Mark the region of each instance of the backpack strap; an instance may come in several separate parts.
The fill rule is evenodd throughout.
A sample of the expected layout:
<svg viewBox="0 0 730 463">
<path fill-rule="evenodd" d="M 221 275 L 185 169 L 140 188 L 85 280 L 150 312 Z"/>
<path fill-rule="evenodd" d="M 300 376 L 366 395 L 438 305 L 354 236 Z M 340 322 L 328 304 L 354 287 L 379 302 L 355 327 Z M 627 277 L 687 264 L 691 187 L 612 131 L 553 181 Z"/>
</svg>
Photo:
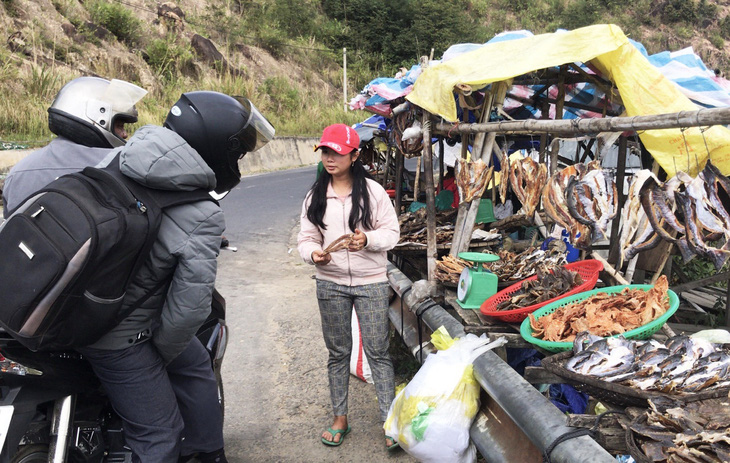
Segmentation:
<svg viewBox="0 0 730 463">
<path fill-rule="evenodd" d="M 118 153 L 107 166 L 100 168 L 92 168 L 88 167 L 83 170 L 84 174 L 96 178 L 104 178 L 113 177 L 118 183 L 122 183 L 136 198 L 139 206 L 145 206 L 141 202 L 152 200 L 160 209 L 207 200 L 219 204 L 205 189 L 185 190 L 164 190 L 152 188 L 139 183 L 123 174 L 119 166 L 120 162 L 120 156 Z"/>
</svg>

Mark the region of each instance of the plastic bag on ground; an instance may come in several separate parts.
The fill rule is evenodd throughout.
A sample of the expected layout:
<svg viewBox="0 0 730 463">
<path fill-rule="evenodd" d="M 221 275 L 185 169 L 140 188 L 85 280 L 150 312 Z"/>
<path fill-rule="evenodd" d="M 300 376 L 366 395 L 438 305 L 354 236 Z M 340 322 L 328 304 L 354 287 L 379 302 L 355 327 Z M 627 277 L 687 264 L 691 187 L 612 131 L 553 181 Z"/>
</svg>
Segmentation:
<svg viewBox="0 0 730 463">
<path fill-rule="evenodd" d="M 467 463 L 476 461 L 476 450 L 470 442 L 469 430 L 479 407 L 480 386 L 473 375 L 473 361 L 486 351 L 505 344 L 506 340 L 502 338 L 490 343 L 487 337 L 468 334 L 463 338 L 452 339 L 442 326 L 432 336 L 432 342 L 439 351 L 429 356 L 411 381 L 396 397 L 391 405 L 388 417 L 384 425 L 386 435 L 392 436 L 406 452 L 423 462 L 456 463 Z"/>
<path fill-rule="evenodd" d="M 352 340 L 352 348 L 350 362 L 350 373 L 359 379 L 368 383 L 373 384 L 372 373 L 366 356 L 364 352 L 362 341 L 362 337 L 358 319 L 355 311 L 353 308 L 351 320 Z"/>
</svg>

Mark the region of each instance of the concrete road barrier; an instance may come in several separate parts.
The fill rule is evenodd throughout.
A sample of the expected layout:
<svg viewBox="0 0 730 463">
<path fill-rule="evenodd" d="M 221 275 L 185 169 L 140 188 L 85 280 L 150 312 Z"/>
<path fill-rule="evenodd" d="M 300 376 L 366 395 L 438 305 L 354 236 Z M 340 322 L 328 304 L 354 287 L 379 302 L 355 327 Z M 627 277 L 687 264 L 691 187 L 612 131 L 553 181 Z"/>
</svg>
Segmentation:
<svg viewBox="0 0 730 463">
<path fill-rule="evenodd" d="M 316 164 L 320 159 L 319 154 L 312 149 L 319 140 L 315 138 L 297 137 L 277 137 L 258 151 L 246 155 L 239 163 L 240 170 L 244 175 L 253 173 L 273 171 Z M 0 173 L 7 172 L 16 163 L 34 150 L 0 150 Z"/>
</svg>

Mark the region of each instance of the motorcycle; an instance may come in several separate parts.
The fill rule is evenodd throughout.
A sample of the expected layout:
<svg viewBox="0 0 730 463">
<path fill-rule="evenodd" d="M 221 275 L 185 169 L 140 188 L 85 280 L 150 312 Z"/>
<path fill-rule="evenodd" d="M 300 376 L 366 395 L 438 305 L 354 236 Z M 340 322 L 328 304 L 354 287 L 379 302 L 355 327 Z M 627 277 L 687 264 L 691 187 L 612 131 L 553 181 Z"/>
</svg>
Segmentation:
<svg viewBox="0 0 730 463">
<path fill-rule="evenodd" d="M 33 352 L 24 347 L 0 328 L 0 450 L 0 463 L 132 463 L 132 451 L 125 445 L 122 421 L 113 410 L 98 380 L 82 355 L 74 351 L 64 352 Z M 224 410 L 224 394 L 221 369 L 229 332 L 225 323 L 225 299 L 214 289 L 211 313 L 196 335 L 209 352 L 218 385 L 220 407 Z"/>
</svg>

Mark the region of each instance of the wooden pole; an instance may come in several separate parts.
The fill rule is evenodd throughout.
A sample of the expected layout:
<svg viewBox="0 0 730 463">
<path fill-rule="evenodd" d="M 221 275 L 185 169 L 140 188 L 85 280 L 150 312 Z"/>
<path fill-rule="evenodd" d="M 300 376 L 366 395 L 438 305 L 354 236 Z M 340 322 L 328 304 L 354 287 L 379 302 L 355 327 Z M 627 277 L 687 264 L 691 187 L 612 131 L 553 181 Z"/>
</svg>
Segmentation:
<svg viewBox="0 0 730 463">
<path fill-rule="evenodd" d="M 436 219 L 433 171 L 433 166 L 431 136 L 430 126 L 431 127 L 430 113 L 424 111 L 422 116 L 423 138 L 423 151 L 422 156 L 424 163 L 424 169 L 427 217 L 427 258 L 428 280 L 431 281 L 435 280 L 434 272 L 436 268 L 436 261 L 438 257 L 436 238 Z"/>
<path fill-rule="evenodd" d="M 346 48 L 343 48 L 343 83 L 344 105 L 344 111 L 346 114 L 348 105 L 347 90 L 347 65 L 346 52 Z"/>
<path fill-rule="evenodd" d="M 482 132 L 495 132 L 507 134 L 530 133 L 536 134 L 545 132 L 563 135 L 591 134 L 601 132 L 614 132 L 656 130 L 673 128 L 724 125 L 730 124 L 730 106 L 720 108 L 705 108 L 695 111 L 683 111 L 675 113 L 656 115 L 625 117 L 590 118 L 566 120 L 536 120 L 504 121 L 481 123 L 461 123 L 457 124 L 441 122 L 436 124 L 432 130 L 436 134 L 456 133 L 467 134 Z"/>
<path fill-rule="evenodd" d="M 619 261 L 620 244 L 619 235 L 619 229 L 620 225 L 622 208 L 625 201 L 624 189 L 625 175 L 625 171 L 627 156 L 627 141 L 626 137 L 620 137 L 619 142 L 617 167 L 616 178 L 615 182 L 618 196 L 616 215 L 612 221 L 611 232 L 610 236 L 611 240 L 609 252 L 608 261 L 615 264 Z"/>
<path fill-rule="evenodd" d="M 438 186 L 439 191 L 443 190 L 444 165 L 444 142 L 443 138 L 439 138 L 438 143 L 439 148 L 440 152 L 439 161 L 439 188 Z"/>
<path fill-rule="evenodd" d="M 396 198 L 396 211 L 399 215 L 401 213 L 402 201 L 402 185 L 403 181 L 404 161 L 404 156 L 398 150 L 394 150 L 394 154 L 396 163 L 396 176 L 395 180 Z"/>
<path fill-rule="evenodd" d="M 418 201 L 421 180 L 420 180 L 422 160 L 422 156 L 418 156 L 415 176 L 414 185 L 414 196 L 413 200 Z M 425 137 L 425 132 L 424 135 Z"/>
<path fill-rule="evenodd" d="M 387 187 L 387 183 L 389 175 L 390 164 L 391 152 L 391 147 L 387 146 L 385 154 L 385 161 L 384 165 L 383 181 L 382 185 L 385 189 Z"/>
<path fill-rule="evenodd" d="M 627 285 L 630 283 L 618 272 L 599 254 L 595 251 L 592 251 L 591 256 L 592 258 L 597 260 L 601 262 L 604 267 L 604 271 L 614 278 L 620 284 Z"/>
</svg>

